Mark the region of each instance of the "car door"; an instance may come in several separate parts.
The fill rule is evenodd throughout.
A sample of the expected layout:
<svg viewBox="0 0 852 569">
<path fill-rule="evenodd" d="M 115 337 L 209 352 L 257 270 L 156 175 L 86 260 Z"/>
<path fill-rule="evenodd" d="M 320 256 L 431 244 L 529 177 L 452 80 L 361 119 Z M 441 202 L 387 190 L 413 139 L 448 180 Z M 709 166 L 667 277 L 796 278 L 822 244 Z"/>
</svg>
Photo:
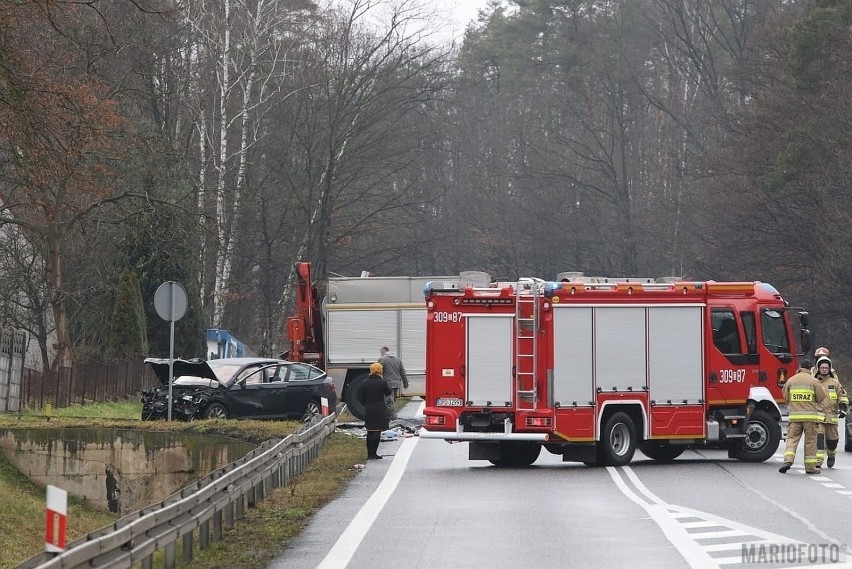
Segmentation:
<svg viewBox="0 0 852 569">
<path fill-rule="evenodd" d="M 227 404 L 233 417 L 268 418 L 278 416 L 279 400 L 285 396 L 284 387 L 281 382 L 273 382 L 269 380 L 276 374 L 277 365 L 257 364 L 246 368 L 239 375 L 227 395 L 229 400 Z"/>
<path fill-rule="evenodd" d="M 301 416 L 305 409 L 309 401 L 313 398 L 316 388 L 316 376 L 311 373 L 312 367 L 301 363 L 293 363 L 288 366 L 286 386 L 287 393 L 284 403 L 284 414 L 291 416 Z"/>
<path fill-rule="evenodd" d="M 267 368 L 267 372 L 268 382 L 263 386 L 264 396 L 264 407 L 268 418 L 283 418 L 287 416 L 286 409 L 289 392 L 286 379 L 288 366 L 284 365 L 277 365 Z"/>
</svg>

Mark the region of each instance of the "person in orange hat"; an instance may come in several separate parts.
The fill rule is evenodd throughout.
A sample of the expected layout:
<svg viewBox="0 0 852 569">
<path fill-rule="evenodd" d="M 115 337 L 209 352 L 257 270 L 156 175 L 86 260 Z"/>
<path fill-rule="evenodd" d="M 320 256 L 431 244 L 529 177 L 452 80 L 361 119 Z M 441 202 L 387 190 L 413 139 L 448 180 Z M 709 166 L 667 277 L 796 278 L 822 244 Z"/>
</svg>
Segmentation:
<svg viewBox="0 0 852 569">
<path fill-rule="evenodd" d="M 380 459 L 383 457 L 378 454 L 378 448 L 381 438 L 381 432 L 389 428 L 389 416 L 385 398 L 393 393 L 382 375 L 383 371 L 383 365 L 377 362 L 370 365 L 370 375 L 363 383 L 358 398 L 365 408 L 365 416 L 364 420 L 367 433 L 366 443 L 368 459 Z"/>
</svg>

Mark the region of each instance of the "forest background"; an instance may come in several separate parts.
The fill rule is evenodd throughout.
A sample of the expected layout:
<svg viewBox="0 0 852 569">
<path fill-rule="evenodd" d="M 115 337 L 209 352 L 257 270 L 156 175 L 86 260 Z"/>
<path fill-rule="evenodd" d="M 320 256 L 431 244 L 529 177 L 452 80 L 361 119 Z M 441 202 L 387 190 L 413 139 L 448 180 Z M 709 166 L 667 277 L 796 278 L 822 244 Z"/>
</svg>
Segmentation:
<svg viewBox="0 0 852 569">
<path fill-rule="evenodd" d="M 285 349 L 284 323 L 292 308 L 293 262 L 311 260 L 316 274 L 433 275 L 480 269 L 501 280 L 533 275 L 551 280 L 562 270 L 609 276 L 679 276 L 699 280 L 762 280 L 774 284 L 791 303 L 809 310 L 816 339 L 842 358 L 852 342 L 852 240 L 844 237 L 852 211 L 849 170 L 852 165 L 852 4 L 847 0 L 508 0 L 493 2 L 456 45 L 443 44 L 432 31 L 428 2 L 417 0 L 339 0 L 330 5 L 304 0 L 13 0 L 0 3 L 0 323 L 29 330 L 46 368 L 137 354 L 168 356 L 168 326 L 153 312 L 153 293 L 164 280 L 179 281 L 189 292 L 189 313 L 176 324 L 176 356 L 204 356 L 204 329 L 226 328 L 258 354 L 273 355 Z"/>
</svg>

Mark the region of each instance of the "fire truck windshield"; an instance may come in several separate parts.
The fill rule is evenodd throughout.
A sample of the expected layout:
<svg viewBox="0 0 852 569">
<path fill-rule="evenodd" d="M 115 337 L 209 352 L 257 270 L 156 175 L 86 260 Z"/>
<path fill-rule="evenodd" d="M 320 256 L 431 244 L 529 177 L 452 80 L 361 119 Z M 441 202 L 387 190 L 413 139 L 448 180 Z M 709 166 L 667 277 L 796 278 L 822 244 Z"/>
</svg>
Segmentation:
<svg viewBox="0 0 852 569">
<path fill-rule="evenodd" d="M 761 311 L 761 323 L 764 344 L 772 353 L 783 353 L 787 354 L 791 353 L 789 338 L 788 339 L 786 321 L 782 312 L 772 309 L 765 309 Z"/>
</svg>

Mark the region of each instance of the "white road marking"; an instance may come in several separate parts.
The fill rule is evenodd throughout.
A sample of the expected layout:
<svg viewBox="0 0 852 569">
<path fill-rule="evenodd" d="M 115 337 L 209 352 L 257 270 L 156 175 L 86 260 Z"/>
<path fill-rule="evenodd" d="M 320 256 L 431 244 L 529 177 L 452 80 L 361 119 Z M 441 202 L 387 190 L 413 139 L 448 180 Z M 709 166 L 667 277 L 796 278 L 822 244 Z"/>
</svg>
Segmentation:
<svg viewBox="0 0 852 569">
<path fill-rule="evenodd" d="M 666 510 L 665 506 L 660 505 L 657 500 L 650 504 L 638 496 L 627 486 L 616 467 L 607 467 L 608 472 L 618 488 L 626 497 L 645 510 L 650 517 L 660 528 L 667 539 L 693 568 L 717 568 L 710 555 L 700 549 L 695 541 L 690 538 L 687 533 L 676 520 L 671 517 Z M 630 467 L 623 467 L 627 471 Z"/>
<path fill-rule="evenodd" d="M 321 569 L 343 569 L 348 565 L 361 543 L 380 513 L 386 503 L 398 485 L 413 451 L 419 439 L 415 437 L 405 438 L 396 453 L 394 459 L 380 484 L 352 520 L 323 560 L 317 567 Z"/>
<path fill-rule="evenodd" d="M 744 552 L 748 548 L 767 548 L 780 545 L 808 545 L 803 542 L 736 522 L 705 512 L 667 503 L 650 491 L 628 465 L 620 468 L 608 467 L 608 471 L 619 490 L 629 499 L 644 509 L 686 561 L 694 568 L 718 568 L 725 565 L 745 563 Z M 812 524 L 758 492 L 761 496 L 808 525 Z M 710 540 L 720 538 L 742 538 L 728 543 L 701 543 Z M 840 565 L 850 562 L 843 545 Z M 821 532 L 816 531 L 828 543 L 838 543 Z M 716 531 L 699 531 L 705 528 L 720 528 Z M 722 553 L 723 556 L 713 557 L 709 553 Z M 683 519 L 697 519 L 700 521 L 678 521 Z M 622 477 L 626 476 L 633 488 Z M 756 491 L 740 481 L 749 490 Z"/>
</svg>

